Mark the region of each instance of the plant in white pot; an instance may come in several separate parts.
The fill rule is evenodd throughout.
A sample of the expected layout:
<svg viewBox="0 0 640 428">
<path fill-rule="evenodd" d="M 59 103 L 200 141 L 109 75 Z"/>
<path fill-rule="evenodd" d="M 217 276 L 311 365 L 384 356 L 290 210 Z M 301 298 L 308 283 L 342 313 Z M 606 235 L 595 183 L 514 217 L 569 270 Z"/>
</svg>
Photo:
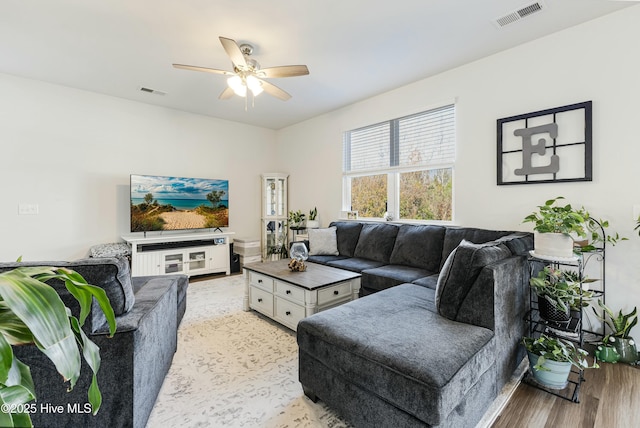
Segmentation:
<svg viewBox="0 0 640 428">
<path fill-rule="evenodd" d="M 585 221 L 589 218 L 589 214 L 583 208 L 576 210 L 569 204 L 561 206 L 556 203 L 564 198 L 561 196 L 554 199 L 547 200 L 544 205 L 538 206 L 538 212 L 534 212 L 524 218 L 524 222 L 534 222 L 534 251 L 536 255 L 565 258 L 571 258 L 573 255 L 574 241 L 570 234 L 585 238 L 587 237 L 587 232 L 585 228 Z"/>
<path fill-rule="evenodd" d="M 528 353 L 529 363 L 534 379 L 541 384 L 551 389 L 562 389 L 566 387 L 568 383 L 568 379 L 572 366 L 582 369 L 599 367 L 595 360 L 591 366 L 586 359 L 588 352 L 582 349 L 577 347 L 570 341 L 542 334 L 539 338 L 523 337 L 523 343 Z"/>
<path fill-rule="evenodd" d="M 319 221 L 317 220 L 317 216 L 318 212 L 317 211 L 317 207 L 314 207 L 313 209 L 309 211 L 309 215 L 307 220 L 306 221 L 306 227 L 309 228 L 319 228 Z"/>
<path fill-rule="evenodd" d="M 89 339 L 81 328 L 90 312 L 94 297 L 104 313 L 109 326 L 110 337 L 116 332 L 115 315 L 104 290 L 88 284 L 80 274 L 71 270 L 52 267 L 21 267 L 0 273 L 0 403 L 2 407 L 0 414 L 0 427 L 32 426 L 29 413 L 34 410 L 35 388 L 29 367 L 15 357 L 12 346 L 33 344 L 52 361 L 64 380 L 68 383 L 70 391 L 74 386 L 80 375 L 82 356 L 93 373 L 92 381 L 88 391 L 88 398 L 94 415 L 99 411 L 102 400 L 96 377 L 100 366 L 100 349 Z M 78 318 L 72 315 L 54 288 L 45 282 L 53 279 L 62 281 L 69 292 L 80 303 L 80 313 Z"/>
<path fill-rule="evenodd" d="M 561 196 L 546 201 L 544 205 L 538 206 L 538 211 L 526 216 L 523 222 L 534 222 L 534 253 L 538 256 L 557 258 L 572 258 L 575 253 L 592 251 L 596 249 L 595 244 L 600 243 L 607 243 L 614 245 L 619 241 L 628 239 L 617 234 L 613 235 L 606 234 L 604 229 L 610 226 L 607 220 L 595 220 L 583 207 L 576 209 L 569 204 L 561 206 L 558 201 L 565 198 Z M 576 246 L 573 238 L 585 238 L 584 242 Z"/>
<path fill-rule="evenodd" d="M 305 214 L 303 213 L 299 210 L 295 211 L 289 211 L 288 216 L 288 220 L 290 228 L 295 230 L 297 228 L 301 228 L 303 223 L 305 219 Z"/>
</svg>

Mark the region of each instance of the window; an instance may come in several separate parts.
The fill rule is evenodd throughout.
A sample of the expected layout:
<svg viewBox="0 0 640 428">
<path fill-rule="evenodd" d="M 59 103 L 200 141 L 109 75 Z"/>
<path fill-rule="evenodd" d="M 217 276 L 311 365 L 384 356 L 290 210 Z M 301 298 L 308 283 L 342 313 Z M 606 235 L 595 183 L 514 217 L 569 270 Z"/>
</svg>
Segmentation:
<svg viewBox="0 0 640 428">
<path fill-rule="evenodd" d="M 409 220 L 433 220 L 452 221 L 452 209 L 453 168 L 455 159 L 455 105 L 447 105 L 436 109 L 345 132 L 343 142 L 343 190 L 345 210 L 357 211 L 361 218 L 382 218 L 387 211 L 394 219 Z"/>
</svg>

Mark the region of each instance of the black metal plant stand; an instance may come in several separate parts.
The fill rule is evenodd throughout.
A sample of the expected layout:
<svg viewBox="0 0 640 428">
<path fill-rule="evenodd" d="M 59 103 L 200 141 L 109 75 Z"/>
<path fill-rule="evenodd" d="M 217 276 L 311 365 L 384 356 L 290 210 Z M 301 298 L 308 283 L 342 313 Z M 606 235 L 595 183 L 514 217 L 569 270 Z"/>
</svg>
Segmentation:
<svg viewBox="0 0 640 428">
<path fill-rule="evenodd" d="M 540 303 L 534 291 L 530 287 L 530 308 L 525 317 L 528 327 L 528 333 L 530 337 L 539 337 L 542 333 L 574 342 L 579 348 L 584 348 L 585 344 L 600 343 L 604 336 L 604 324 L 599 332 L 587 329 L 584 324 L 585 318 L 583 312 L 587 307 L 573 313 L 569 321 L 550 321 L 540 317 Z M 573 270 L 577 273 L 581 288 L 586 278 L 584 272 L 586 266 L 592 258 L 601 263 L 601 270 L 602 276 L 597 289 L 590 289 L 593 293 L 593 299 L 601 299 L 604 304 L 605 292 L 605 236 L 603 226 L 597 221 L 590 219 L 590 227 L 602 238 L 600 246 L 591 251 L 578 253 L 574 259 L 559 259 L 543 257 L 536 255 L 532 252 L 529 258 L 530 275 L 532 276 L 546 266 L 551 266 L 557 269 L 568 269 Z M 560 390 L 551 389 L 537 382 L 529 369 L 525 374 L 522 381 L 527 384 L 564 399 L 578 403 L 581 383 L 585 381 L 583 369 L 578 369 L 574 367 L 570 373 L 567 386 Z M 582 296 L 579 304 L 582 308 Z"/>
</svg>

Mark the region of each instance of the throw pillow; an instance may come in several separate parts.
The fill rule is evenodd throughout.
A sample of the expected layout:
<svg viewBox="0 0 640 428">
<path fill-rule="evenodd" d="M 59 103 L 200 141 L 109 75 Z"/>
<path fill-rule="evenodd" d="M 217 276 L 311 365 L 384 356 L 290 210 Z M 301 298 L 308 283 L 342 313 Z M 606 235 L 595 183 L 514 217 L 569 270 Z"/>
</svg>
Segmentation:
<svg viewBox="0 0 640 428">
<path fill-rule="evenodd" d="M 310 255 L 338 255 L 336 229 L 335 225 L 334 227 L 314 229 L 308 229 Z"/>
<path fill-rule="evenodd" d="M 476 244 L 463 240 L 458 247 L 451 252 L 444 264 L 437 281 L 435 301 L 438 314 L 455 321 L 459 311 L 479 274 L 484 266 L 511 256 L 511 251 L 503 244 L 495 242 L 490 242 L 482 244 Z"/>
</svg>

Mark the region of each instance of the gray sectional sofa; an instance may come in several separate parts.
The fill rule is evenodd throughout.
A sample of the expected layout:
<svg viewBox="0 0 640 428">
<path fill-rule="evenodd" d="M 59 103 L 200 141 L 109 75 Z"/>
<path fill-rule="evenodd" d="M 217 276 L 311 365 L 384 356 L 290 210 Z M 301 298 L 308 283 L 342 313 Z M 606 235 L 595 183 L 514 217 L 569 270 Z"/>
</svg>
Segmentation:
<svg viewBox="0 0 640 428">
<path fill-rule="evenodd" d="M 77 411 L 87 403 L 87 390 L 91 380 L 90 370 L 85 365 L 74 390 L 69 393 L 52 363 L 34 346 L 15 347 L 15 355 L 31 368 L 38 400 L 36 408 L 40 410 L 40 403 L 63 407 L 64 411 L 60 413 L 38 411 L 31 416 L 35 427 L 129 427 L 144 428 L 177 348 L 177 329 L 186 310 L 186 297 L 188 278 L 184 275 L 131 277 L 128 261 L 124 258 L 89 258 L 70 262 L 59 261 L 49 262 L 0 263 L 0 272 L 23 266 L 53 266 L 70 268 L 84 276 L 88 283 L 101 287 L 106 291 L 116 315 L 117 331 L 113 338 L 107 338 L 108 328 L 103 314 L 95 301 L 91 312 L 83 328 L 92 341 L 101 348 L 101 363 L 98 380 L 103 399 L 102 406 L 97 416 Z M 51 281 L 66 305 L 77 315 L 79 307 L 61 282 Z"/>
<path fill-rule="evenodd" d="M 336 222 L 329 225 L 336 228 L 337 253 L 312 255 L 309 260 L 362 273 L 362 298 L 300 320 L 297 331 L 299 350 L 299 378 L 306 395 L 313 400 L 321 399 L 357 427 L 409 427 L 413 426 L 472 427 L 478 422 L 523 358 L 524 352 L 519 343 L 524 331 L 523 317 L 528 305 L 526 253 L 533 247 L 533 236 L 527 233 L 453 227 L 361 222 Z M 309 249 L 314 253 L 313 239 Z"/>
</svg>

